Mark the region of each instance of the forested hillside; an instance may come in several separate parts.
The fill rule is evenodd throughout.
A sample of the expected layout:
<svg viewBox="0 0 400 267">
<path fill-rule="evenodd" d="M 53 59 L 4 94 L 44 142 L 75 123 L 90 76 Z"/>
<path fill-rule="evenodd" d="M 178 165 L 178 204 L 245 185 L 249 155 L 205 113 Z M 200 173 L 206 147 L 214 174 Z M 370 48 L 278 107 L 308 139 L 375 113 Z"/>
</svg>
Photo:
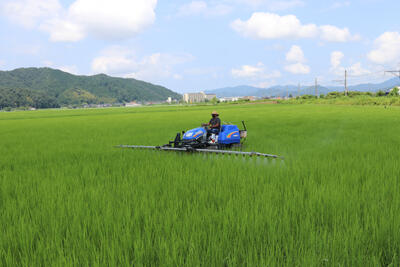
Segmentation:
<svg viewBox="0 0 400 267">
<path fill-rule="evenodd" d="M 169 97 L 180 99 L 180 95 L 164 87 L 141 81 L 134 79 L 116 78 L 102 74 L 91 76 L 79 76 L 70 74 L 62 71 L 49 68 L 23 68 L 10 71 L 0 71 L 0 108 L 9 107 L 31 106 L 38 108 L 48 108 L 75 104 L 118 103 L 134 101 L 161 101 L 165 100 Z"/>
</svg>

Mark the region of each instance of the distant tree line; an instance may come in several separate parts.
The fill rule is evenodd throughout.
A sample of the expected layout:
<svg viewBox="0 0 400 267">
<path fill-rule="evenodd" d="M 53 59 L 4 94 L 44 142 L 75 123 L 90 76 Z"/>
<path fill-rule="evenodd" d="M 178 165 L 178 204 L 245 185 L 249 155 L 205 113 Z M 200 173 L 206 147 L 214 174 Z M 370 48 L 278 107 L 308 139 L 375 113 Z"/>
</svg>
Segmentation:
<svg viewBox="0 0 400 267">
<path fill-rule="evenodd" d="M 348 92 L 347 97 L 367 96 L 374 97 L 398 97 L 400 94 L 399 89 L 396 87 L 388 91 L 386 91 L 380 90 L 375 93 L 371 92 L 367 92 L 351 91 Z M 345 92 L 329 92 L 329 93 L 325 95 L 323 94 L 319 95 L 319 98 L 326 99 L 331 99 L 344 97 L 346 96 Z M 317 96 L 315 95 L 303 95 L 295 97 L 298 99 L 310 99 L 317 98 Z"/>
<path fill-rule="evenodd" d="M 41 109 L 50 108 L 58 108 L 62 106 L 81 106 L 95 104 L 115 103 L 117 100 L 113 98 L 102 97 L 98 97 L 82 89 L 73 89 L 67 90 L 57 97 L 40 91 L 34 91 L 27 89 L 0 89 L 0 109 L 31 108 Z"/>
<path fill-rule="evenodd" d="M 60 106 L 55 97 L 49 96 L 41 92 L 37 92 L 25 89 L 5 89 L 0 88 L 0 109 L 10 108 L 29 107 L 38 108 L 36 109 L 43 108 L 56 108 Z"/>
</svg>

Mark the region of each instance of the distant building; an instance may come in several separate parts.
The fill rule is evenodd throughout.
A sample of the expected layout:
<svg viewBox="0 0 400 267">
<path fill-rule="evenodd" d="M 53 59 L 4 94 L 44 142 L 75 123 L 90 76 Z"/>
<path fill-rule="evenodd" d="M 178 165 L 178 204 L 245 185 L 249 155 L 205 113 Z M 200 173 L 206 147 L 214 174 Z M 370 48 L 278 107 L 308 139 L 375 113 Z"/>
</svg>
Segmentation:
<svg viewBox="0 0 400 267">
<path fill-rule="evenodd" d="M 142 105 L 137 103 L 133 101 L 129 103 L 127 103 L 126 102 L 125 107 L 137 107 Z"/>
<path fill-rule="evenodd" d="M 215 94 L 205 94 L 205 99 L 209 101 L 214 100 L 212 99 L 217 98 L 217 95 Z"/>
<path fill-rule="evenodd" d="M 166 102 L 170 104 L 172 103 L 172 98 L 170 97 L 169 96 Z"/>
<path fill-rule="evenodd" d="M 209 101 L 215 98 L 216 98 L 216 94 L 207 94 L 203 92 L 199 92 L 201 93 L 185 93 L 183 96 L 183 101 L 187 103 L 205 102 L 206 100 L 210 100 Z"/>
<path fill-rule="evenodd" d="M 255 101 L 256 99 L 256 97 L 254 96 L 245 96 L 240 99 L 251 101 Z"/>
<path fill-rule="evenodd" d="M 183 98 L 184 102 L 189 103 L 204 102 L 205 100 L 205 96 L 204 92 L 199 92 L 201 93 L 188 93 L 184 94 Z"/>
<path fill-rule="evenodd" d="M 223 102 L 232 102 L 237 101 L 241 98 L 239 97 L 223 97 L 225 98 L 220 98 L 220 101 Z"/>
</svg>

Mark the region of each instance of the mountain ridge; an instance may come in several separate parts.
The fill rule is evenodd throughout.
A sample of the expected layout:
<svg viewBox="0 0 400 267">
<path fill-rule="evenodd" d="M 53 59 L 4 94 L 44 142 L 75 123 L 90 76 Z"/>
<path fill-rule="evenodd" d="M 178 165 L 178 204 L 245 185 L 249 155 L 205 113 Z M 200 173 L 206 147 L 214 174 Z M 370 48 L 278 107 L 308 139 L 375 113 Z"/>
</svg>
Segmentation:
<svg viewBox="0 0 400 267">
<path fill-rule="evenodd" d="M 7 98 L 10 102 L 13 97 L 14 98 L 12 94 L 23 94 L 24 97 L 32 98 L 37 96 L 50 98 L 60 105 L 94 103 L 102 103 L 106 102 L 111 103 L 119 102 L 119 103 L 135 101 L 164 101 L 169 97 L 180 99 L 181 96 L 171 90 L 159 85 L 155 85 L 148 82 L 138 80 L 131 78 L 121 78 L 109 76 L 105 74 L 87 75 L 76 75 L 56 69 L 48 68 L 19 68 L 11 71 L 0 71 L 0 102 L 2 101 L 4 107 Z"/>
<path fill-rule="evenodd" d="M 213 93 L 217 95 L 217 97 L 232 97 L 239 96 L 237 97 L 249 96 L 268 97 L 277 96 L 281 97 L 290 95 L 290 94 L 295 96 L 299 95 L 310 94 L 315 94 L 315 86 L 302 86 L 299 91 L 299 87 L 295 85 L 277 85 L 266 88 L 261 88 L 252 86 L 244 85 L 238 85 L 240 86 L 227 87 L 204 91 L 207 93 Z M 393 78 L 388 80 L 381 83 L 368 83 L 349 86 L 348 89 L 350 91 L 360 91 L 364 92 L 369 91 L 387 90 L 399 85 L 400 85 L 400 79 L 396 78 Z M 324 86 L 318 85 L 318 94 L 326 94 L 330 92 L 339 91 L 344 91 L 344 88 L 339 86 Z"/>
</svg>

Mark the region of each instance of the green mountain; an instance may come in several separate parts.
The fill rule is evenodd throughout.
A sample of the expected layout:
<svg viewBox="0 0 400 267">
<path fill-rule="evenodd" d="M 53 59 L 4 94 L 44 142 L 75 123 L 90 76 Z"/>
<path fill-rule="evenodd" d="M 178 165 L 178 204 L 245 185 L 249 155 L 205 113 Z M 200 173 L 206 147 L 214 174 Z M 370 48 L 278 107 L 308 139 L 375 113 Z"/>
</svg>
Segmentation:
<svg viewBox="0 0 400 267">
<path fill-rule="evenodd" d="M 215 93 L 219 97 L 249 96 L 269 97 L 274 96 L 286 96 L 291 94 L 295 96 L 300 95 L 315 95 L 315 86 L 302 86 L 299 91 L 298 85 L 284 85 L 286 86 L 279 85 L 270 87 L 265 89 L 251 86 L 241 85 L 243 86 L 229 87 L 211 90 L 206 91 L 206 93 Z M 375 84 L 365 84 L 353 85 L 348 87 L 349 91 L 370 92 L 375 92 L 379 90 L 387 91 L 387 90 L 399 85 L 400 85 L 400 80 L 397 78 L 393 78 L 384 82 Z M 344 90 L 343 86 L 324 86 L 318 85 L 318 94 L 327 94 L 330 92 L 343 92 Z"/>
<path fill-rule="evenodd" d="M 79 104 L 108 103 L 138 101 L 164 101 L 169 97 L 180 99 L 180 95 L 164 87 L 141 81 L 134 79 L 118 78 L 112 77 L 102 74 L 91 76 L 79 76 L 70 74 L 62 71 L 49 68 L 22 68 L 11 71 L 0 71 L 0 108 L 8 107 L 31 106 L 44 108 L 64 105 Z"/>
</svg>

